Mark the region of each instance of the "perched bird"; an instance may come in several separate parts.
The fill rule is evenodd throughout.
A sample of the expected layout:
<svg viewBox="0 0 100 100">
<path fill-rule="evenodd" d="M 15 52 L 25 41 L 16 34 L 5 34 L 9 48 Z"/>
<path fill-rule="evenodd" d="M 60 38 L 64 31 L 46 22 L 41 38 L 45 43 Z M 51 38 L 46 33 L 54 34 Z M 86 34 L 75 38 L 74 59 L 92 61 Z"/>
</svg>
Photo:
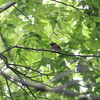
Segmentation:
<svg viewBox="0 0 100 100">
<path fill-rule="evenodd" d="M 53 51 L 57 51 L 61 50 L 61 48 L 58 44 L 54 43 L 50 43 L 51 47 L 52 45 L 52 49 Z"/>
</svg>

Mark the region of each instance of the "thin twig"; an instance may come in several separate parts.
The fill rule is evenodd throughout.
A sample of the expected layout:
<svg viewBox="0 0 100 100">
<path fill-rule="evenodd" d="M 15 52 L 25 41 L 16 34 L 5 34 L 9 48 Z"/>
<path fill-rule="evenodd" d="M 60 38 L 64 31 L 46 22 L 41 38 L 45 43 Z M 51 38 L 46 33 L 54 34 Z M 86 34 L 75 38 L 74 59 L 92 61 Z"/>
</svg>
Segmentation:
<svg viewBox="0 0 100 100">
<path fill-rule="evenodd" d="M 16 9 L 17 10 L 23 15 L 30 21 L 28 17 L 19 9 L 15 6 L 13 5 Z"/>
<path fill-rule="evenodd" d="M 29 67 L 23 65 L 13 64 L 8 64 L 10 65 L 22 67 L 33 71 L 41 74 L 39 71 Z"/>
<path fill-rule="evenodd" d="M 37 100 L 37 98 L 33 93 L 31 89 L 27 86 L 26 85 L 27 88 L 35 99 Z"/>
<path fill-rule="evenodd" d="M 69 6 L 77 10 L 79 10 L 79 9 L 71 5 L 69 5 L 65 3 L 55 0 L 50 0 L 52 1 L 63 4 L 64 5 Z"/>
<path fill-rule="evenodd" d="M 6 80 L 6 82 L 9 92 L 11 99 L 12 100 L 13 100 L 13 99 L 10 88 L 8 82 L 7 78 L 4 76 Z"/>
</svg>

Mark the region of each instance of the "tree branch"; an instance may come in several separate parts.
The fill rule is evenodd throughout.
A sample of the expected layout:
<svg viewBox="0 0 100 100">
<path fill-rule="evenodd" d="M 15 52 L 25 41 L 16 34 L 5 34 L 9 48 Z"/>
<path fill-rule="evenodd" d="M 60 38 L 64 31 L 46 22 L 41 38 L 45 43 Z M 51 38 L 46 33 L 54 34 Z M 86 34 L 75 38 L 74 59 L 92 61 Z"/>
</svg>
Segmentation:
<svg viewBox="0 0 100 100">
<path fill-rule="evenodd" d="M 65 53 L 60 52 L 56 51 L 49 50 L 45 49 L 37 49 L 26 47 L 14 46 L 11 47 L 1 52 L 0 53 L 1 56 L 3 53 L 8 51 L 14 48 L 17 48 L 29 50 L 41 51 L 45 51 L 59 54 L 69 56 L 82 57 L 100 57 L 100 55 L 96 54 L 98 55 L 92 55 L 94 54 L 88 55 L 77 55 Z"/>
<path fill-rule="evenodd" d="M 13 77 L 12 77 L 9 75 L 3 72 L 2 71 L 1 69 L 0 72 L 1 76 L 2 75 L 11 81 L 12 78 L 14 82 L 15 81 L 20 83 L 25 86 L 29 86 L 34 88 L 38 91 L 45 92 L 53 92 L 61 94 L 63 94 L 71 96 L 78 96 L 81 94 L 79 93 L 78 93 L 68 89 L 69 90 L 63 90 L 62 86 L 52 87 L 52 89 L 46 89 L 46 86 L 42 84 L 36 85 L 33 83 L 29 83 L 28 80 L 26 81 L 23 80 L 23 81 L 20 79 Z"/>
<path fill-rule="evenodd" d="M 15 4 L 17 3 L 15 2 L 11 2 L 7 4 L 0 8 L 0 9 L 4 11 Z"/>
</svg>

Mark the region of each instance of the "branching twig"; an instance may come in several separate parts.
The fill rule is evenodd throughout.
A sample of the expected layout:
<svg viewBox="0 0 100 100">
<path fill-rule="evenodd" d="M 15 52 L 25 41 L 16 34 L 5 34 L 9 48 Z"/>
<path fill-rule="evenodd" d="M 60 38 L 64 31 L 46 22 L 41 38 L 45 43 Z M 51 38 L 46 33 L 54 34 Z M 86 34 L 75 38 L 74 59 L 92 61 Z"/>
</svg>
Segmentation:
<svg viewBox="0 0 100 100">
<path fill-rule="evenodd" d="M 58 87 L 52 87 L 52 89 L 46 89 L 46 86 L 42 84 L 36 85 L 32 83 L 30 83 L 27 81 L 23 81 L 20 79 L 13 77 L 13 82 L 14 81 L 18 82 L 24 85 L 25 86 L 29 86 L 34 88 L 38 91 L 45 92 L 55 92 L 56 93 L 63 94 L 71 96 L 77 96 L 81 94 L 76 92 L 69 90 L 62 90 L 64 89 L 60 87 L 62 86 Z M 7 78 L 7 79 L 11 80 L 12 78 L 11 76 L 3 72 L 1 71 L 3 70 L 0 70 L 0 74 Z"/>
<path fill-rule="evenodd" d="M 19 74 L 20 72 L 13 68 L 8 65 L 8 61 L 6 57 L 2 54 L 0 56 L 1 58 L 4 62 L 7 68 L 8 68 L 14 72 L 19 78 L 22 82 L 23 81 L 22 76 L 21 78 Z"/>
</svg>

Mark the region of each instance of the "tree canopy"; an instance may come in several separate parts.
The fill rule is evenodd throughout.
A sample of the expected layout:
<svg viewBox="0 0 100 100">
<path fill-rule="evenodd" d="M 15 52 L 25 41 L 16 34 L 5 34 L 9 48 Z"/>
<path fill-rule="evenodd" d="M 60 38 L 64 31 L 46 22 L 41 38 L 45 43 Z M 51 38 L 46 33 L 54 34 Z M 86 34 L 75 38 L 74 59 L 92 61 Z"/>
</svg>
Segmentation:
<svg viewBox="0 0 100 100">
<path fill-rule="evenodd" d="M 100 100 L 100 65 L 100 7 L 100 0 L 12 0 L 0 0 L 0 59 L 0 99 L 3 100 Z M 51 48 L 50 43 L 57 43 L 61 47 L 61 51 L 53 51 Z"/>
</svg>

